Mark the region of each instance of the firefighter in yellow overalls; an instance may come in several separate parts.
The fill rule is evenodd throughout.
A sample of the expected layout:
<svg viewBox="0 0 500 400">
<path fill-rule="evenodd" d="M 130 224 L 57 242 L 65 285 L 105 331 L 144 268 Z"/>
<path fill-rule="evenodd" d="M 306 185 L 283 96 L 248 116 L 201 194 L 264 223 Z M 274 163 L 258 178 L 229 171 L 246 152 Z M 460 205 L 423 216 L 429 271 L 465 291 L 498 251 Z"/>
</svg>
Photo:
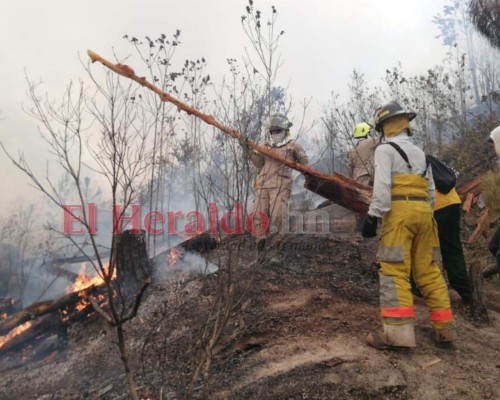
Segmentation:
<svg viewBox="0 0 500 400">
<path fill-rule="evenodd" d="M 435 188 L 431 169 L 427 164 L 424 152 L 412 143 L 409 137 L 411 133 L 409 123 L 417 114 L 406 111 L 396 102 L 391 102 L 377 110 L 375 114 L 375 129 L 383 135 L 383 143 L 376 148 L 374 159 L 375 172 L 373 196 L 363 228 L 362 235 L 368 237 L 375 237 L 378 218 L 382 218 L 379 247 L 377 257 L 380 267 L 379 273 L 380 287 L 380 307 L 383 329 L 381 333 L 371 333 L 368 337 L 368 344 L 379 349 L 398 347 L 415 347 L 413 298 L 410 289 L 410 273 L 414 278 L 417 286 L 423 295 L 430 312 L 430 317 L 434 330 L 434 338 L 439 345 L 449 346 L 455 338 L 455 326 L 446 283 L 436 262 L 441 258 L 440 254 L 437 227 L 432 215 Z"/>
</svg>

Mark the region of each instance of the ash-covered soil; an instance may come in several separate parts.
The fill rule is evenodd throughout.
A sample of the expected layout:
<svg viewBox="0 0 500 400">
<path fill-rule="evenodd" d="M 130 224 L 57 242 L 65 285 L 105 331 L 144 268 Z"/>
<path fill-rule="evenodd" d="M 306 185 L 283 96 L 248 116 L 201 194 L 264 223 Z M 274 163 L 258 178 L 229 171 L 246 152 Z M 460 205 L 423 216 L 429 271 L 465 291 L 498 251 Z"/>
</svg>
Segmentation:
<svg viewBox="0 0 500 400">
<path fill-rule="evenodd" d="M 203 256 L 220 267 L 218 271 L 205 276 L 160 267 L 159 275 L 175 275 L 175 279 L 157 282 L 149 288 L 138 315 L 126 328 L 139 393 L 143 399 L 421 399 L 500 399 L 500 313 L 500 281 L 498 277 L 485 282 L 491 325 L 479 325 L 469 318 L 468 310 L 458 301 L 453 304 L 458 328 L 458 340 L 452 349 L 444 349 L 434 346 L 425 303 L 416 302 L 416 332 L 418 347 L 408 352 L 377 351 L 366 346 L 365 337 L 369 331 L 378 329 L 378 278 L 374 258 L 377 240 L 364 240 L 351 233 L 336 233 L 327 236 L 304 234 L 289 235 L 280 243 L 272 241 L 262 256 L 258 258 L 253 238 L 245 236 L 225 237 L 216 249 Z M 0 361 L 0 399 L 128 399 L 123 369 L 116 346 L 114 331 L 102 321 L 76 323 L 70 334 L 66 350 L 51 359 L 8 369 L 5 360 Z M 270 260 L 279 253 L 284 257 L 282 265 L 276 265 Z M 197 379 L 192 379 L 198 369 Z"/>
</svg>

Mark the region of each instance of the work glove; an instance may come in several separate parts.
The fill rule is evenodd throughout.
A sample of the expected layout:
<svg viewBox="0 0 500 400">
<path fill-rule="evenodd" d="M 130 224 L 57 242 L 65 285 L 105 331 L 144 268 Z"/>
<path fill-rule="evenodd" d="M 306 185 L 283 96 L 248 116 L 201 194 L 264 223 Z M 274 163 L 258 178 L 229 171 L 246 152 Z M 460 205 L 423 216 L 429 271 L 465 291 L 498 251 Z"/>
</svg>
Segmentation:
<svg viewBox="0 0 500 400">
<path fill-rule="evenodd" d="M 362 230 L 362 236 L 366 238 L 368 238 L 375 237 L 377 233 L 377 227 L 378 221 L 377 217 L 371 216 L 372 215 L 368 215 L 365 219 L 364 224 Z"/>
</svg>

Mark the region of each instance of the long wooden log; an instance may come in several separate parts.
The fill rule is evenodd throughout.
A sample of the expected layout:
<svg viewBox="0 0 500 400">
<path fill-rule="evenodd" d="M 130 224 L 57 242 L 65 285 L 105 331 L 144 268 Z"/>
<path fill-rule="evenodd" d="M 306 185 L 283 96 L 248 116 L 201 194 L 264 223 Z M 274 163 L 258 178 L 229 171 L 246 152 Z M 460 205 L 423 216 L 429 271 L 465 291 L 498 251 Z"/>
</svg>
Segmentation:
<svg viewBox="0 0 500 400">
<path fill-rule="evenodd" d="M 470 244 L 474 243 L 476 241 L 484 227 L 488 220 L 489 211 L 487 208 L 481 215 L 478 221 L 476 228 L 470 237 L 467 243 Z"/>
<path fill-rule="evenodd" d="M 320 173 L 318 170 L 314 176 L 308 176 L 304 186 L 309 190 L 322 196 L 331 201 L 359 214 L 367 214 L 371 198 L 372 188 L 364 185 L 365 191 L 361 197 L 357 186 L 352 183 L 360 184 L 347 177 L 340 174 L 335 174 L 335 179 L 331 179 L 332 175 Z"/>
<path fill-rule="evenodd" d="M 99 285 L 97 286 L 91 286 L 76 292 L 66 294 L 55 300 L 49 301 L 44 301 L 35 303 L 11 316 L 10 318 L 0 322 L 0 335 L 2 335 L 9 332 L 16 327 L 26 322 L 34 319 L 46 314 L 60 310 L 67 306 L 78 303 L 82 299 L 86 298 L 92 295 L 96 295 L 104 290 L 104 285 Z"/>
<path fill-rule="evenodd" d="M 52 318 L 47 315 L 47 316 L 40 318 L 25 330 L 7 340 L 0 348 L 0 354 L 15 350 L 30 344 L 31 341 L 41 334 L 49 332 L 53 333 L 63 329 L 61 322 L 58 318 Z"/>
<path fill-rule="evenodd" d="M 286 159 L 267 147 L 258 144 L 250 140 L 247 140 L 248 146 L 253 149 L 267 156 L 277 160 L 291 168 L 313 177 L 306 185 L 306 188 L 346 208 L 355 212 L 364 214 L 367 210 L 371 199 L 371 188 L 345 176 L 337 173 L 331 174 L 324 174 L 308 166 Z M 193 115 L 210 125 L 215 127 L 236 139 L 240 139 L 242 136 L 238 131 L 228 128 L 210 116 L 180 101 L 146 80 L 146 78 L 137 76 L 132 68 L 126 65 L 120 64 L 114 64 L 89 49 L 88 54 L 93 62 L 99 62 L 114 72 L 120 75 L 130 79 L 151 90 L 157 94 L 162 101 L 169 102 L 176 106 L 181 110 Z"/>
</svg>

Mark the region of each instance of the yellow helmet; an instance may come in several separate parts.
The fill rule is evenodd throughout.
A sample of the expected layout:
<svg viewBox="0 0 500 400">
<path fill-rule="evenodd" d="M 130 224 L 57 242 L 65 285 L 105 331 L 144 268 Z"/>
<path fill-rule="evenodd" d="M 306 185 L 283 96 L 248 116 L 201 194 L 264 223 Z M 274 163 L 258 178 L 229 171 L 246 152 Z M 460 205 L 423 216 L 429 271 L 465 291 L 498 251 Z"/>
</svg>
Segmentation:
<svg viewBox="0 0 500 400">
<path fill-rule="evenodd" d="M 362 138 L 366 137 L 369 133 L 371 129 L 371 127 L 368 123 L 364 122 L 360 123 L 359 123 L 354 127 L 353 134 L 354 138 Z"/>
</svg>

